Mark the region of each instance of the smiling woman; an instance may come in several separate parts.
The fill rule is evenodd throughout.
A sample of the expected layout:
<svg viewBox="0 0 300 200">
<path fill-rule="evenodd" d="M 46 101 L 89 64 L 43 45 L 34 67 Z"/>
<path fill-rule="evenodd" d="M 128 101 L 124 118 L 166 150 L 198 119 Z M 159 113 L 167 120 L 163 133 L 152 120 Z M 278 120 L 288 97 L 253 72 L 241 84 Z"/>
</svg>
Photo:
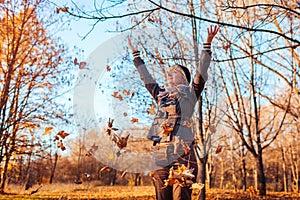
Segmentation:
<svg viewBox="0 0 300 200">
<path fill-rule="evenodd" d="M 194 134 L 191 128 L 191 119 L 195 105 L 204 87 L 207 77 L 207 72 L 211 58 L 210 44 L 218 31 L 218 27 L 208 27 L 207 43 L 205 45 L 201 55 L 201 62 L 191 86 L 189 86 L 190 78 L 190 73 L 186 67 L 178 65 L 173 66 L 167 70 L 167 87 L 162 89 L 147 69 L 145 63 L 140 56 L 138 49 L 132 43 L 130 38 L 128 38 L 128 45 L 132 52 L 134 59 L 134 64 L 145 86 L 156 102 L 158 106 L 158 110 L 148 134 L 148 139 L 154 140 L 153 145 L 158 147 L 153 152 L 155 164 L 158 166 L 152 175 L 156 193 L 156 200 L 163 200 L 169 199 L 178 200 L 188 200 L 192 198 L 192 191 L 191 187 L 196 181 L 198 170 L 197 161 L 195 153 L 195 147 Z"/>
</svg>

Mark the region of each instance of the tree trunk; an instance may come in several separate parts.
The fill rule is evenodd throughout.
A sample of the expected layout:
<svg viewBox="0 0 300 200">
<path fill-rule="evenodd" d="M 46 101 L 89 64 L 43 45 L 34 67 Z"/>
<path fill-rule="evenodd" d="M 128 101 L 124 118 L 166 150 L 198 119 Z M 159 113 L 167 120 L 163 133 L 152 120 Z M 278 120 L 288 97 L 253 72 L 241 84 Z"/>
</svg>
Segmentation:
<svg viewBox="0 0 300 200">
<path fill-rule="evenodd" d="M 246 162 L 244 156 L 242 159 L 242 187 L 243 191 L 246 191 L 247 187 L 247 181 L 246 183 L 247 179 Z"/>
<path fill-rule="evenodd" d="M 209 154 L 207 163 L 206 168 L 206 183 L 207 189 L 210 189 L 211 187 L 211 181 L 212 165 L 211 161 L 212 157 L 211 159 L 211 154 Z"/>
<path fill-rule="evenodd" d="M 56 168 L 58 159 L 58 155 L 56 151 L 55 156 L 55 158 L 53 166 L 51 170 L 50 179 L 49 183 L 52 184 L 53 182 L 53 180 Z"/>
<path fill-rule="evenodd" d="M 5 163 L 1 179 L 0 192 L 0 194 L 4 194 L 5 192 L 4 193 L 5 188 L 5 184 L 7 177 L 8 163 L 9 165 L 10 156 L 6 155 Z"/>
<path fill-rule="evenodd" d="M 135 173 L 134 185 L 136 186 L 140 186 L 141 184 L 141 177 L 139 173 Z"/>
<path fill-rule="evenodd" d="M 282 154 L 282 160 L 283 176 L 283 184 L 284 192 L 287 192 L 287 172 L 286 167 L 285 154 L 285 150 L 282 146 L 281 148 Z"/>
<path fill-rule="evenodd" d="M 221 163 L 221 171 L 220 184 L 219 188 L 222 189 L 223 189 L 224 177 L 224 164 L 222 160 Z"/>
<path fill-rule="evenodd" d="M 207 156 L 208 158 L 207 154 L 204 158 L 200 158 L 200 161 L 198 165 L 199 169 L 199 177 L 200 183 L 204 184 L 204 187 L 203 187 L 199 196 L 199 200 L 205 200 L 206 196 L 206 172 Z"/>
<path fill-rule="evenodd" d="M 259 150 L 258 155 L 256 159 L 257 169 L 257 178 L 258 188 L 257 188 L 259 191 L 259 195 L 266 195 L 266 182 L 265 180 L 264 169 L 262 155 L 262 151 L 260 151 Z"/>
</svg>

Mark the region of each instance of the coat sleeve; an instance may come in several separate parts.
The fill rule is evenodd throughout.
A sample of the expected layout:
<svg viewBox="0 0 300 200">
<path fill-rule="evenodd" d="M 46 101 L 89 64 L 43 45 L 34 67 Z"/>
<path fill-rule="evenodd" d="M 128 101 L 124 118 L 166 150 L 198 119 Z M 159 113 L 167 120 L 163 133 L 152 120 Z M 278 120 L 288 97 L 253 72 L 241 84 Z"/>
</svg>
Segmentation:
<svg viewBox="0 0 300 200">
<path fill-rule="evenodd" d="M 200 63 L 196 70 L 196 74 L 193 80 L 192 85 L 193 88 L 195 92 L 197 99 L 199 99 L 199 97 L 204 88 L 205 82 L 207 81 L 208 77 L 208 76 L 207 72 L 210 64 L 211 58 L 211 52 L 210 48 L 211 44 L 209 43 L 204 43 L 204 48 L 201 53 L 200 58 Z"/>
<path fill-rule="evenodd" d="M 143 60 L 140 58 L 139 53 L 134 52 L 134 64 L 136 68 L 139 73 L 141 80 L 143 81 L 146 88 L 150 93 L 156 101 L 156 103 L 158 99 L 157 96 L 158 95 L 161 88 L 159 86 L 147 69 L 145 64 Z"/>
</svg>

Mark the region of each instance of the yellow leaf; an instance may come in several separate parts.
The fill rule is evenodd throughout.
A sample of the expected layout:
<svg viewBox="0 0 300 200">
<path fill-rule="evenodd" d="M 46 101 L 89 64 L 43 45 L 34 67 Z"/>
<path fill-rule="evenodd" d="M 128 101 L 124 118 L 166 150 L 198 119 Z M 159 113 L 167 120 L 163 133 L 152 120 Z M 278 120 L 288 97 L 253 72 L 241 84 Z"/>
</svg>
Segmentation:
<svg viewBox="0 0 300 200">
<path fill-rule="evenodd" d="M 110 160 L 114 159 L 114 153 L 113 152 L 109 154 L 109 158 Z"/>
<path fill-rule="evenodd" d="M 46 127 L 45 129 L 45 133 L 44 131 L 43 135 L 47 135 L 50 134 L 53 129 L 53 127 Z"/>
</svg>

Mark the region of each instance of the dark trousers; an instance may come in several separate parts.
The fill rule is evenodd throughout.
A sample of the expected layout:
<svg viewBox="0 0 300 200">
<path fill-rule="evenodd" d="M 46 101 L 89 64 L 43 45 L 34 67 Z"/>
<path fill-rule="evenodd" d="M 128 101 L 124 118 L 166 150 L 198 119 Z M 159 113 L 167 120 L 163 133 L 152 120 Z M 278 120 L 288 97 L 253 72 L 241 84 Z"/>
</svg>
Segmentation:
<svg viewBox="0 0 300 200">
<path fill-rule="evenodd" d="M 167 180 L 169 175 L 169 171 L 172 166 L 171 166 L 156 170 L 154 173 L 153 182 L 155 189 L 156 195 L 156 199 L 159 200 L 191 200 L 192 198 L 192 189 L 190 189 L 190 186 L 184 187 L 179 186 L 181 185 L 175 184 L 173 186 L 169 186 L 165 187 L 164 184 L 164 180 Z M 193 147 L 191 151 L 188 155 L 184 155 L 180 157 L 179 156 L 178 162 L 181 164 L 185 164 L 185 166 L 189 166 L 190 168 L 194 168 L 193 174 L 195 175 L 195 178 L 192 178 L 193 182 L 196 182 L 196 179 L 198 170 L 197 163 L 195 155 L 194 148 Z"/>
</svg>

